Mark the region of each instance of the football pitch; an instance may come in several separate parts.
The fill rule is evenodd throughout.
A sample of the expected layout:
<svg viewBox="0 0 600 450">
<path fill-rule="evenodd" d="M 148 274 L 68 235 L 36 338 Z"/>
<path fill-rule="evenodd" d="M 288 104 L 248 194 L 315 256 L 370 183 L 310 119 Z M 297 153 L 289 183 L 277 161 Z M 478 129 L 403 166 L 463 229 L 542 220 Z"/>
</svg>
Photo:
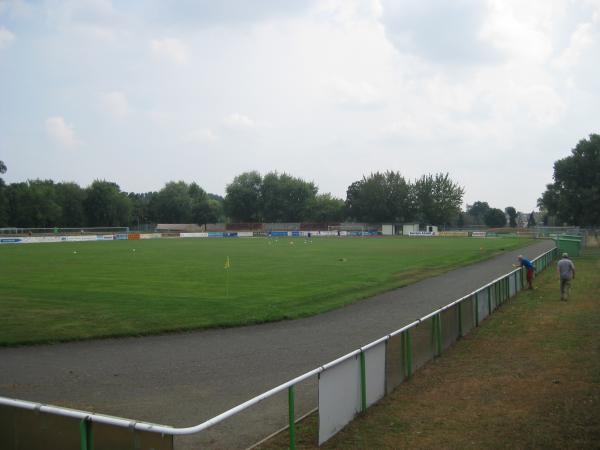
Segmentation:
<svg viewBox="0 0 600 450">
<path fill-rule="evenodd" d="M 528 244 L 531 240 L 515 238 L 480 239 L 472 238 L 321 238 L 309 240 L 302 238 L 269 239 L 265 238 L 234 239 L 183 239 L 10 245 L 0 246 L 0 346 L 115 336 L 140 335 L 205 328 L 244 325 L 313 315 L 465 265 L 488 258 L 498 253 Z"/>
</svg>

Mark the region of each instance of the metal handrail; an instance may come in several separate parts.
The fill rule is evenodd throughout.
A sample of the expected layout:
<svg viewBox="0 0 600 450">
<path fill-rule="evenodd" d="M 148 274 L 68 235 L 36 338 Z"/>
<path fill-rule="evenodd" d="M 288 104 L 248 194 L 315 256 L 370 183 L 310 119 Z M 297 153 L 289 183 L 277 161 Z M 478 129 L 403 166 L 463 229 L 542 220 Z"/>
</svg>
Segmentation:
<svg viewBox="0 0 600 450">
<path fill-rule="evenodd" d="M 436 310 L 389 334 L 334 360 L 271 389 L 212 418 L 194 426 L 178 428 L 164 425 L 149 423 L 89 412 L 4 397 L 0 397 L 0 404 L 25 409 L 34 410 L 46 413 L 70 417 L 88 421 L 132 429 L 142 431 L 158 433 L 166 435 L 186 435 L 198 433 L 256 404 L 305 380 L 362 353 L 371 348 L 395 336 L 416 326 L 430 318 L 459 303 L 466 300 L 497 282 L 522 270 L 518 268 L 501 276 L 472 292 Z M 533 259 L 534 262 L 550 253 L 556 251 L 555 247 Z"/>
</svg>

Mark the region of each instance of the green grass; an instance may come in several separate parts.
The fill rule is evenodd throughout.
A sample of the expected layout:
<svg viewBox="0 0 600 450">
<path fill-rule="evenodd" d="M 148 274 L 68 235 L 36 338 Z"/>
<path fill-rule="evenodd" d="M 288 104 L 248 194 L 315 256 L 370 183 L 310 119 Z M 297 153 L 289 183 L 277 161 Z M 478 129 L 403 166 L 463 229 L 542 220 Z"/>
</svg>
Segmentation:
<svg viewBox="0 0 600 450">
<path fill-rule="evenodd" d="M 559 285 L 554 264 L 535 279 L 536 289 L 523 291 L 497 311 L 479 327 L 436 359 L 417 371 L 413 377 L 368 410 L 321 447 L 316 446 L 318 430 L 317 416 L 313 415 L 299 425 L 297 432 L 297 449 L 331 449 L 598 449 L 600 440 L 600 348 L 598 331 L 600 324 L 600 248 L 586 250 L 581 258 L 575 258 L 577 273 L 568 303 L 560 301 Z M 288 433 L 281 434 L 258 448 L 265 450 L 284 448 L 288 441 Z"/>
<path fill-rule="evenodd" d="M 509 238 L 481 240 L 464 238 L 429 239 L 376 238 L 314 239 L 308 244 L 301 238 L 272 240 L 258 239 L 185 239 L 14 245 L 0 246 L 0 346 L 113 336 L 136 335 L 213 327 L 241 325 L 307 316 L 326 311 L 381 292 L 405 285 L 452 268 L 488 258 L 497 253 L 524 245 L 530 241 Z M 228 271 L 223 268 L 228 255 L 232 264 Z"/>
</svg>

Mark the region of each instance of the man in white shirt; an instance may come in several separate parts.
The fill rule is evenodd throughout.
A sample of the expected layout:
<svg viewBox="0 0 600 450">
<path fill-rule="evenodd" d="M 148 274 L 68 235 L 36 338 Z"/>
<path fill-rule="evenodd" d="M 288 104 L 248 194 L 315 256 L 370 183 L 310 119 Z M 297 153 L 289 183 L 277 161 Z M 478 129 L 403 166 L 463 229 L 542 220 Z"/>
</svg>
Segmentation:
<svg viewBox="0 0 600 450">
<path fill-rule="evenodd" d="M 561 258 L 557 264 L 557 271 L 560 279 L 561 301 L 567 301 L 570 289 L 571 280 L 575 278 L 575 267 L 573 263 L 569 258 L 567 253 L 563 253 Z"/>
</svg>

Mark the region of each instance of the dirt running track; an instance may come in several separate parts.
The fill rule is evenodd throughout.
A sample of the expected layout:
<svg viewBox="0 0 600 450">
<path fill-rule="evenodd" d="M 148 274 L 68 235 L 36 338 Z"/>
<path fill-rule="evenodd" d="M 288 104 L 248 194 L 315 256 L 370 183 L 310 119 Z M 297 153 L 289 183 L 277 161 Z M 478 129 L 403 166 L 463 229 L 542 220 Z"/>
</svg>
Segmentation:
<svg viewBox="0 0 600 450">
<path fill-rule="evenodd" d="M 519 251 L 510 252 L 481 263 L 466 267 L 321 315 L 305 319 L 245 327 L 136 338 L 111 339 L 29 347 L 0 348 L 0 396 L 60 405 L 174 426 L 189 426 L 197 424 L 279 384 L 330 361 L 395 330 L 469 292 L 510 270 L 518 253 L 534 257 L 553 247 L 553 241 L 541 241 Z M 175 439 L 175 449 L 210 448 L 245 448 L 287 422 L 287 397 L 285 393 L 262 403 L 239 416 L 198 435 Z M 317 379 L 297 387 L 297 413 L 306 412 L 317 405 Z"/>
</svg>

